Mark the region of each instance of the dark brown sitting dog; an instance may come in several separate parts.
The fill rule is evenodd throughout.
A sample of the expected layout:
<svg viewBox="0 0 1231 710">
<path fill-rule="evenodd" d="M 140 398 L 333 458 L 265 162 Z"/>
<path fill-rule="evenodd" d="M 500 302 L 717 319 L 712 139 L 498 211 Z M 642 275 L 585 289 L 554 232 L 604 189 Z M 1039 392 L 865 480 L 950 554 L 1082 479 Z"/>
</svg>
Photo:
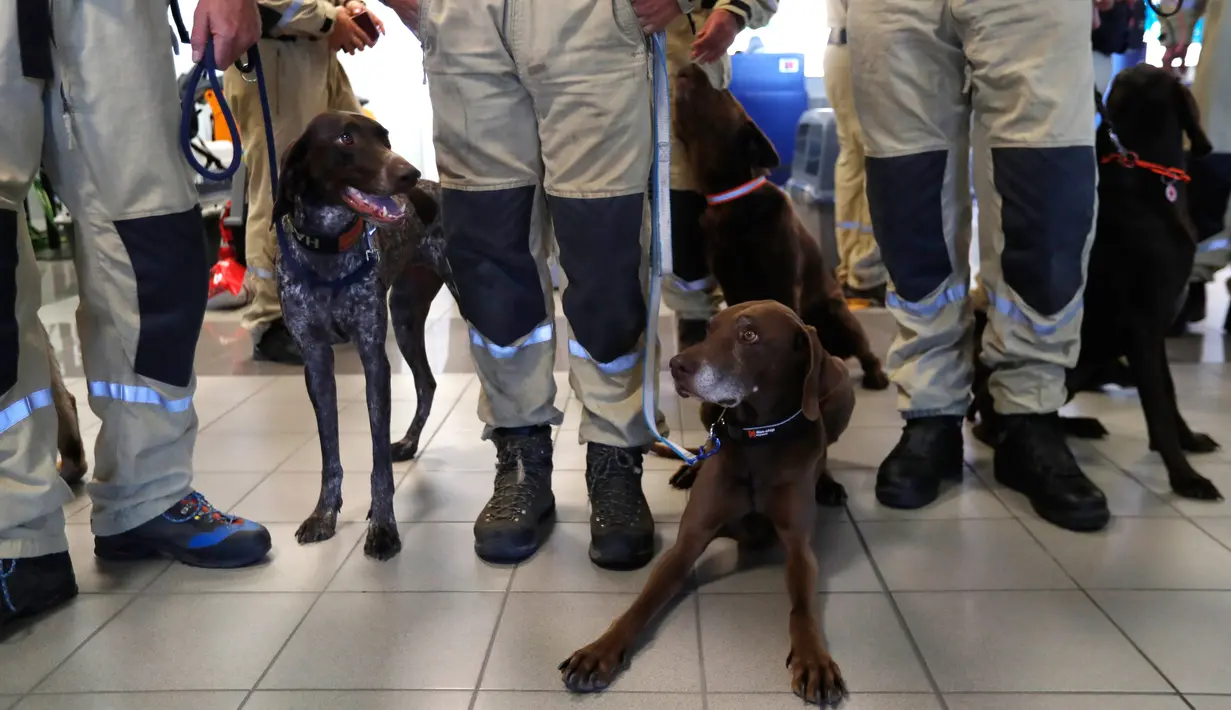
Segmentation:
<svg viewBox="0 0 1231 710">
<path fill-rule="evenodd" d="M 401 544 L 394 517 L 392 461 L 413 457 L 436 390 L 424 347 L 424 324 L 430 305 L 443 283 L 453 289 L 439 216 L 439 185 L 419 180 L 420 172 L 391 150 L 387 131 L 377 122 L 360 114 L 329 112 L 314 118 L 302 136 L 288 149 L 283 161 L 273 217 L 286 231 L 277 262 L 278 287 L 287 326 L 304 353 L 307 390 L 316 413 L 323 463 L 321 492 L 316 508 L 295 533 L 300 544 L 332 538 L 341 504 L 342 467 L 340 462 L 333 344 L 354 341 L 363 364 L 373 448 L 372 495 L 365 555 L 386 560 L 399 552 Z M 386 352 L 387 326 L 391 319 L 399 348 L 413 370 L 418 399 L 417 411 L 405 439 L 390 445 L 390 365 Z"/>
<path fill-rule="evenodd" d="M 58 465 L 60 476 L 68 485 L 75 485 L 81 482 L 88 470 L 88 465 L 79 425 L 78 414 L 75 397 L 69 392 L 63 380 L 62 372 L 45 326 L 43 329 L 49 360 L 52 396 L 58 422 L 57 446 L 60 459 Z"/>
<path fill-rule="evenodd" d="M 786 550 L 787 585 L 792 607 L 789 624 L 791 688 L 809 703 L 837 704 L 846 693 L 845 682 L 824 645 L 814 610 L 817 565 L 812 545 L 818 501 L 840 504 L 845 500 L 844 490 L 826 471 L 826 448 L 845 430 L 854 407 L 854 394 L 845 365 L 825 352 L 815 330 L 784 305 L 771 301 L 755 301 L 728 308 L 712 319 L 706 339 L 676 356 L 669 363 L 678 394 L 704 401 L 703 415 L 720 444 L 716 453 L 701 464 L 681 521 L 676 544 L 662 556 L 637 600 L 599 639 L 578 651 L 559 666 L 568 689 L 581 692 L 602 690 L 610 683 L 644 628 L 680 590 L 695 563 L 715 536 L 728 535 L 745 539 L 754 531 L 775 530 Z"/>
<path fill-rule="evenodd" d="M 780 161 L 771 143 L 729 91 L 714 90 L 702 70 L 691 64 L 677 76 L 674 106 L 674 128 L 683 145 L 692 173 L 710 202 L 702 221 L 711 268 L 729 306 L 753 300 L 773 299 L 794 309 L 807 324 L 818 329 L 827 352 L 841 358 L 858 358 L 864 373 L 862 383 L 866 389 L 882 390 L 890 383 L 859 321 L 855 318 L 831 269 L 824 262 L 819 244 L 799 219 L 784 191 L 763 179 Z"/>
</svg>

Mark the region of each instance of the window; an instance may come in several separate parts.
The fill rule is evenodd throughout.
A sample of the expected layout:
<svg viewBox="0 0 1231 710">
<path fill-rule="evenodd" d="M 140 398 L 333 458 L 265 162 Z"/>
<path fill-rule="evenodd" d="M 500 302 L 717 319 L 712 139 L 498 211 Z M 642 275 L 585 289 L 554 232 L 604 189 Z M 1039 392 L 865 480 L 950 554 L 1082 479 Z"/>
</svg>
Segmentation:
<svg viewBox="0 0 1231 710">
<path fill-rule="evenodd" d="M 746 30 L 737 36 L 730 52 L 745 51 L 753 37 L 759 37 L 766 53 L 801 53 L 805 55 L 804 64 L 805 75 L 809 77 L 823 77 L 823 55 L 827 40 L 827 3 L 822 0 L 779 0 L 778 11 L 767 26 L 758 30 Z"/>
</svg>

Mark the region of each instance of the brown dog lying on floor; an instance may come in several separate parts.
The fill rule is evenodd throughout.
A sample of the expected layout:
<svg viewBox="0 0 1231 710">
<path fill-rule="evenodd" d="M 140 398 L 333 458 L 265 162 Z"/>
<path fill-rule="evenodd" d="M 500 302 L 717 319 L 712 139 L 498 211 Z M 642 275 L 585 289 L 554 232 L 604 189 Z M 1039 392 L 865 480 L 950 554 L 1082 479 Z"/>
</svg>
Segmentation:
<svg viewBox="0 0 1231 710">
<path fill-rule="evenodd" d="M 794 309 L 805 323 L 818 329 L 827 352 L 842 359 L 857 358 L 863 370 L 862 386 L 872 390 L 883 390 L 890 384 L 879 359 L 873 354 L 866 333 L 850 309 L 832 270 L 825 264 L 819 244 L 797 216 L 786 193 L 764 178 L 780 162 L 774 147 L 730 92 L 714 89 L 701 68 L 691 64 L 677 75 L 674 105 L 674 133 L 681 138 L 690 167 L 709 204 L 702 220 L 708 259 L 728 305 L 770 298 Z"/>
<path fill-rule="evenodd" d="M 843 678 L 823 643 L 814 609 L 817 564 L 812 547 L 818 501 L 841 505 L 846 492 L 826 471 L 826 448 L 845 430 L 854 408 L 854 394 L 845 365 L 824 350 L 816 332 L 789 309 L 774 301 L 754 301 L 725 309 L 712 320 L 705 340 L 673 357 L 670 366 L 678 395 L 705 401 L 702 414 L 719 446 L 715 454 L 702 462 L 685 509 L 675 545 L 662 556 L 637 600 L 598 640 L 576 652 L 559 666 L 568 689 L 584 693 L 607 688 L 645 627 L 680 590 L 693 566 L 714 537 L 725 536 L 760 544 L 775 531 L 785 548 L 787 585 L 792 607 L 789 620 L 791 688 L 807 702 L 835 705 L 847 694 Z"/>
</svg>

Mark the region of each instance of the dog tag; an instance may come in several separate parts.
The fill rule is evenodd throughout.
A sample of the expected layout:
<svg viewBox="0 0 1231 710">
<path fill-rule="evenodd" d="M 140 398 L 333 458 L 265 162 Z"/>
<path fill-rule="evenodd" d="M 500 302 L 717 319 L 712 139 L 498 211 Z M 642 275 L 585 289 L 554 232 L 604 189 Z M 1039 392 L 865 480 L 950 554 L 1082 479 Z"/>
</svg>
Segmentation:
<svg viewBox="0 0 1231 710">
<path fill-rule="evenodd" d="M 1178 198 L 1178 191 L 1174 183 L 1168 183 L 1165 188 L 1165 196 L 1169 203 L 1175 203 Z"/>
</svg>

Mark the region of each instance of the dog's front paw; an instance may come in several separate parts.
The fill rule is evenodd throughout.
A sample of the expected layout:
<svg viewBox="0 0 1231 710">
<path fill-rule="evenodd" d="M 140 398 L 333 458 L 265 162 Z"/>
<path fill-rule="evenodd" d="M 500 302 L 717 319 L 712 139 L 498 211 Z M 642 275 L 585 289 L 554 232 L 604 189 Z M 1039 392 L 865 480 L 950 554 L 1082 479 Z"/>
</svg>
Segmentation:
<svg viewBox="0 0 1231 710">
<path fill-rule="evenodd" d="M 1211 501 L 1222 501 L 1223 497 L 1219 490 L 1211 481 L 1194 471 L 1190 471 L 1180 475 L 1173 475 L 1169 477 L 1170 482 L 1173 492 L 1177 495 L 1187 499 Z"/>
<path fill-rule="evenodd" d="M 846 504 L 848 497 L 844 486 L 826 473 L 818 481 L 815 493 L 817 503 L 823 506 L 832 507 L 841 507 Z"/>
<path fill-rule="evenodd" d="M 793 692 L 807 703 L 836 708 L 848 694 L 845 682 L 837 665 L 829 654 L 817 644 L 811 644 L 811 648 L 793 648 L 787 658 L 787 665 L 791 671 L 792 678 L 791 685 Z"/>
<path fill-rule="evenodd" d="M 690 465 L 683 465 L 673 474 L 669 480 L 669 485 L 678 490 L 687 490 L 691 488 L 695 482 L 700 463 Z"/>
<path fill-rule="evenodd" d="M 616 674 L 624 664 L 625 658 L 624 645 L 604 636 L 575 653 L 558 666 L 562 680 L 567 689 L 573 692 L 585 693 L 602 691 L 608 687 Z"/>
<path fill-rule="evenodd" d="M 419 444 L 419 434 L 413 436 L 409 435 L 400 440 L 391 444 L 391 450 L 392 460 L 396 462 L 401 462 L 413 459 L 417 453 Z"/>
<path fill-rule="evenodd" d="M 890 384 L 890 380 L 886 373 L 880 369 L 876 369 L 865 372 L 861 382 L 863 388 L 869 390 L 878 391 L 887 389 Z"/>
<path fill-rule="evenodd" d="M 301 544 L 308 544 L 327 540 L 335 536 L 336 526 L 336 513 L 323 513 L 315 512 L 304 521 L 296 532 L 296 539 Z"/>
<path fill-rule="evenodd" d="M 1191 432 L 1189 436 L 1181 435 L 1181 447 L 1184 451 L 1192 453 L 1212 453 L 1220 448 L 1216 441 L 1212 439 L 1208 434 Z"/>
<path fill-rule="evenodd" d="M 402 545 L 396 525 L 392 523 L 380 523 L 370 522 L 364 547 L 364 553 L 367 557 L 381 561 L 386 561 L 394 557 L 401 551 Z"/>
</svg>

